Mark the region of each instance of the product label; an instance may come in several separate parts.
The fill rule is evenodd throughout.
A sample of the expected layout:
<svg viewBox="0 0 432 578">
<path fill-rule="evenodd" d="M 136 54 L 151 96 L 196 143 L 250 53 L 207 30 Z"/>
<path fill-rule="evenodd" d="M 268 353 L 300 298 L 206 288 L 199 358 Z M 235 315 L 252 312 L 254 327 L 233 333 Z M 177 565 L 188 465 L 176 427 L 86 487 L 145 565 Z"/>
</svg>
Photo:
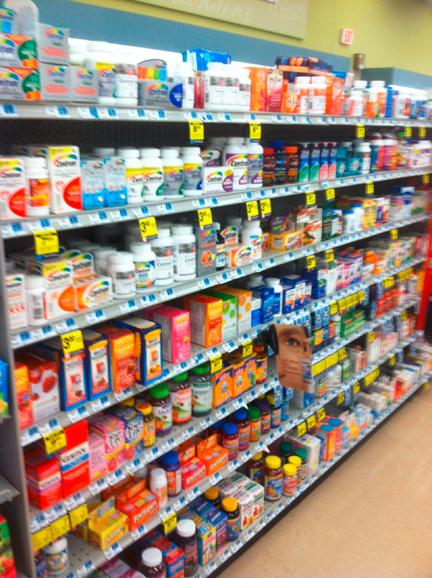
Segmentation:
<svg viewBox="0 0 432 578">
<path fill-rule="evenodd" d="M 248 162 L 248 158 L 246 154 L 238 154 L 226 154 L 226 162 L 229 167 L 233 170 L 234 178 L 234 189 L 236 189 L 236 185 L 239 186 L 247 186 L 248 178 L 247 174 Z"/>
<path fill-rule="evenodd" d="M 167 484 L 167 492 L 169 497 L 178 495 L 181 491 L 182 487 L 181 472 L 180 466 L 177 470 L 173 471 L 166 470 Z"/>
<path fill-rule="evenodd" d="M 261 438 L 261 420 L 257 421 L 251 421 L 250 424 L 250 441 L 253 442 L 259 441 Z"/>
<path fill-rule="evenodd" d="M 271 428 L 275 428 L 280 426 L 281 422 L 281 407 L 277 408 L 275 408 L 271 410 Z"/>
<path fill-rule="evenodd" d="M 153 419 L 150 421 L 144 421 L 143 430 L 143 443 L 144 447 L 149 447 L 155 444 L 156 440 L 155 422 Z"/>
<path fill-rule="evenodd" d="M 239 450 L 242 451 L 248 449 L 250 445 L 250 426 L 245 426 L 247 427 L 239 427 Z"/>
<path fill-rule="evenodd" d="M 192 387 L 187 389 L 179 390 L 170 393 L 172 403 L 173 413 L 173 423 L 184 423 L 190 420 L 192 412 Z"/>
<path fill-rule="evenodd" d="M 159 197 L 163 197 L 164 193 L 164 176 L 162 170 L 159 168 L 144 167 L 142 170 L 143 186 L 143 193 L 144 199 L 149 200 Z"/>
<path fill-rule="evenodd" d="M 153 405 L 153 413 L 155 417 L 155 421 L 156 433 L 159 435 L 164 435 L 170 432 L 172 428 L 172 405 L 170 400 L 170 402 L 159 406 Z"/>
<path fill-rule="evenodd" d="M 267 415 L 262 415 L 261 418 L 261 426 L 262 432 L 263 434 L 268 432 L 269 430 L 270 432 L 271 424 L 271 415 L 269 414 Z"/>
<path fill-rule="evenodd" d="M 236 540 L 240 533 L 240 518 L 239 516 L 235 518 L 228 518 L 227 531 L 228 541 L 234 541 Z"/>
<path fill-rule="evenodd" d="M 222 438 L 222 446 L 226 449 L 228 450 L 228 459 L 231 461 L 236 459 L 238 455 L 239 449 L 239 438 L 238 436 L 232 439 L 226 438 L 224 435 Z"/>
<path fill-rule="evenodd" d="M 297 477 L 296 475 L 292 476 L 285 476 L 284 474 L 283 483 L 283 495 L 286 496 L 291 496 L 295 495 L 297 488 Z"/>
<path fill-rule="evenodd" d="M 183 168 L 179 166 L 164 166 L 163 170 L 164 174 L 164 195 L 168 197 L 174 197 L 183 196 L 184 180 L 184 175 Z"/>
<path fill-rule="evenodd" d="M 126 168 L 127 189 L 128 193 L 128 203 L 137 203 L 143 200 L 143 189 L 144 187 L 142 171 L 140 168 Z"/>
<path fill-rule="evenodd" d="M 252 481 L 257 483 L 261 485 L 263 485 L 264 477 L 262 468 L 258 468 L 252 467 L 249 470 L 249 476 Z"/>
<path fill-rule="evenodd" d="M 204 382 L 202 383 L 192 383 L 192 403 L 193 411 L 194 415 L 200 415 L 205 414 L 210 412 L 212 408 L 212 386 L 211 382 Z"/>
<path fill-rule="evenodd" d="M 68 559 L 67 548 L 57 553 L 46 554 L 46 568 L 50 575 L 56 575 L 63 572 L 67 568 L 68 564 Z"/>
<path fill-rule="evenodd" d="M 257 359 L 256 362 L 256 384 L 261 384 L 265 382 L 267 378 L 267 358 L 263 359 Z"/>
<path fill-rule="evenodd" d="M 146 262 L 135 262 L 136 286 L 137 290 L 141 290 L 154 288 L 155 286 L 156 273 L 155 272 L 155 261 L 150 261 Z"/>
<path fill-rule="evenodd" d="M 65 391 L 65 398 L 66 396 L 65 404 L 67 408 L 74 406 L 78 403 L 86 401 L 87 398 L 85 390 L 84 370 L 83 355 L 81 354 L 68 359 L 63 359 L 63 375 Z"/>
<path fill-rule="evenodd" d="M 179 281 L 184 277 L 192 275 L 196 276 L 196 251 L 194 243 L 175 243 L 174 244 L 173 258 L 174 274 Z"/>
<path fill-rule="evenodd" d="M 216 267 L 217 269 L 222 268 L 224 268 L 226 263 L 225 252 L 225 246 L 224 244 L 220 244 L 216 246 Z"/>
<path fill-rule="evenodd" d="M 116 84 L 115 71 L 115 65 L 111 63 L 96 62 L 95 67 L 98 72 L 99 76 L 99 97 L 115 97 L 115 88 Z"/>
<path fill-rule="evenodd" d="M 195 576 L 198 565 L 198 553 L 197 542 L 195 538 L 194 540 L 186 544 L 182 544 L 182 548 L 184 555 L 184 568 L 185 576 Z"/>
<path fill-rule="evenodd" d="M 108 342 L 106 339 L 88 347 L 88 352 L 90 364 L 90 383 L 88 384 L 92 392 L 92 397 L 106 391 L 109 386 L 109 375 L 108 352 Z"/>
<path fill-rule="evenodd" d="M 120 272 L 111 272 L 113 280 L 113 291 L 116 297 L 124 297 L 133 296 L 136 290 L 135 275 L 135 269 L 130 271 Z"/>
<path fill-rule="evenodd" d="M 138 96 L 138 81 L 135 69 L 133 65 L 119 65 L 116 70 L 115 98 L 125 98 L 132 99 L 136 100 Z"/>
<path fill-rule="evenodd" d="M 203 186 L 202 179 L 202 165 L 196 164 L 190 164 L 184 163 L 184 190 L 202 190 Z"/>
<path fill-rule="evenodd" d="M 28 198 L 30 207 L 49 207 L 49 179 L 35 179 L 29 178 L 29 196 Z"/>
<path fill-rule="evenodd" d="M 248 180 L 249 184 L 254 185 L 258 187 L 262 185 L 263 181 L 263 154 L 248 154 L 247 158 L 248 160 Z"/>
<path fill-rule="evenodd" d="M 274 501 L 280 499 L 282 492 L 282 472 L 274 476 L 264 476 L 265 499 L 270 501 Z"/>
<path fill-rule="evenodd" d="M 152 247 L 156 256 L 155 266 L 156 280 L 164 280 L 173 278 L 173 249 L 172 245 L 167 247 Z"/>
</svg>

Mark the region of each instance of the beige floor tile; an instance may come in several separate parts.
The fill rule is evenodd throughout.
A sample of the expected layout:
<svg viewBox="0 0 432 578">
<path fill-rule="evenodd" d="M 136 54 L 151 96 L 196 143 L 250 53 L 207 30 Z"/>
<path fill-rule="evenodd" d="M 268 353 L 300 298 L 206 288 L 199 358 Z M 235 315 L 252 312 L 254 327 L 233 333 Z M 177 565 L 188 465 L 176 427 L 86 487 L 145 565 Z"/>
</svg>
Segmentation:
<svg viewBox="0 0 432 578">
<path fill-rule="evenodd" d="M 219 578 L 432 578 L 432 392 L 420 391 L 393 415 L 334 471 L 306 498 L 237 560 L 221 574 Z"/>
</svg>

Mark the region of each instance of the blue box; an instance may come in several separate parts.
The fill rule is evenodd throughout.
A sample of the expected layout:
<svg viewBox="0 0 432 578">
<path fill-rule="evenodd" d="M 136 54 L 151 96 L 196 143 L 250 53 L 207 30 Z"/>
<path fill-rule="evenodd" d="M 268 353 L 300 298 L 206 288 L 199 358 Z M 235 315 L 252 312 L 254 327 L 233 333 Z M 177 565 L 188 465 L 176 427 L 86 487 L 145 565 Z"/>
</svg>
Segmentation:
<svg viewBox="0 0 432 578">
<path fill-rule="evenodd" d="M 112 391 L 112 387 L 109 368 L 109 346 L 107 337 L 99 333 L 85 328 L 82 333 L 85 351 L 85 367 L 88 390 L 87 392 L 89 400 L 95 400 Z"/>
<path fill-rule="evenodd" d="M 273 321 L 273 315 L 274 289 L 264 286 L 259 286 L 251 289 L 252 293 L 252 298 L 256 297 L 261 298 L 261 323 L 267 323 Z"/>
</svg>

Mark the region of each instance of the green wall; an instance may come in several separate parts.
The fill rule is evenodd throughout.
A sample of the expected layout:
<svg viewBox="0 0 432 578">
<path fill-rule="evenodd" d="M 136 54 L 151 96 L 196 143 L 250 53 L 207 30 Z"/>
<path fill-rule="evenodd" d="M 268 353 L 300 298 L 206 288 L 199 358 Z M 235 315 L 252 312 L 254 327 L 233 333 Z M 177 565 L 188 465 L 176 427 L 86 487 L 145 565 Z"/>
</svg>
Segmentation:
<svg viewBox="0 0 432 578">
<path fill-rule="evenodd" d="M 366 64 L 367 68 L 394 67 L 425 74 L 432 74 L 432 10 L 419 0 L 309 0 L 307 37 L 303 40 L 245 27 L 238 23 L 225 23 L 217 20 L 162 8 L 132 0 L 70 0 L 101 7 L 116 9 L 172 21 L 255 38 L 298 47 L 309 49 L 351 58 L 353 54 L 358 52 L 366 54 Z M 339 43 L 341 28 L 352 28 L 355 33 L 353 45 L 346 47 Z M 252 0 L 232 0 L 238 4 L 247 4 Z"/>
</svg>

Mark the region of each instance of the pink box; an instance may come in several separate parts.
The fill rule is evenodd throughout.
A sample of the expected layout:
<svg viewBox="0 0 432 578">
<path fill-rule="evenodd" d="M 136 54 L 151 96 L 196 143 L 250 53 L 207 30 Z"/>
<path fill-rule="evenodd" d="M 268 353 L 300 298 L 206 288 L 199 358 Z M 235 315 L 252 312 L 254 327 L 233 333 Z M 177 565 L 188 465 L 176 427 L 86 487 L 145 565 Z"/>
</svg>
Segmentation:
<svg viewBox="0 0 432 578">
<path fill-rule="evenodd" d="M 283 71 L 276 69 L 267 69 L 266 94 L 266 112 L 280 112 L 281 110 L 282 95 L 283 81 Z"/>
<path fill-rule="evenodd" d="M 105 452 L 105 447 L 104 440 L 100 436 L 93 432 L 89 434 L 90 467 L 90 477 L 91 481 L 99 478 L 105 476 L 107 472 Z"/>
<path fill-rule="evenodd" d="M 146 318 L 149 320 L 160 324 L 162 328 L 162 350 L 163 360 L 168 362 L 177 364 L 190 358 L 191 354 L 190 329 L 190 319 L 188 311 L 165 305 L 161 305 L 147 311 Z"/>
<path fill-rule="evenodd" d="M 125 427 L 123 422 L 115 417 L 110 415 L 105 415 L 90 421 L 90 432 L 93 432 L 102 438 L 104 442 L 105 458 L 107 464 L 107 468 L 110 473 L 118 468 L 126 461 L 125 436 Z"/>
</svg>

